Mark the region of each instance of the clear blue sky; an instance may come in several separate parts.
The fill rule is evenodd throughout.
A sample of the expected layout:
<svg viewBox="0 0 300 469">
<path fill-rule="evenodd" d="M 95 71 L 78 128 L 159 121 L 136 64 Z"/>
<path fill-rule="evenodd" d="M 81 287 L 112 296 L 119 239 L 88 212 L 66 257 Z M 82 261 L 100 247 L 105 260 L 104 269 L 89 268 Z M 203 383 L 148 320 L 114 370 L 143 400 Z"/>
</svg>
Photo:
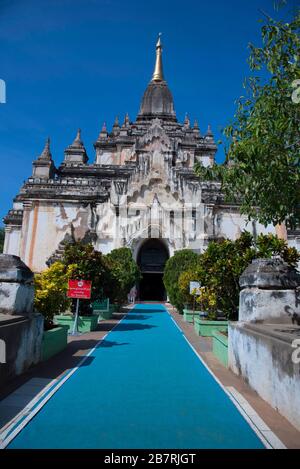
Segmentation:
<svg viewBox="0 0 300 469">
<path fill-rule="evenodd" d="M 273 0 L 125 0 L 0 0 L 0 78 L 5 80 L 7 87 L 7 104 L 0 104 L 0 153 L 1 161 L 0 184 L 0 218 L 6 214 L 23 181 L 31 175 L 31 163 L 41 153 L 46 137 L 50 136 L 53 157 L 57 165 L 62 161 L 64 148 L 73 141 L 78 126 L 82 129 L 82 135 L 91 163 L 95 159 L 93 146 L 104 120 L 110 129 L 116 114 L 122 120 L 125 113 L 129 111 L 130 119 L 135 119 L 143 92 L 152 74 L 157 33 L 162 31 L 164 48 L 163 56 L 165 76 L 173 93 L 178 120 L 183 121 L 186 111 L 193 122 L 196 117 L 203 132 L 210 123 L 217 139 L 221 137 L 220 131 L 233 116 L 235 107 L 234 102 L 243 92 L 242 83 L 248 72 L 247 57 L 249 40 L 260 45 L 260 7 L 274 16 Z M 217 160 L 222 161 L 223 151 L 220 147 Z M 296 5 L 296 0 L 290 0 L 290 6 Z"/>
</svg>

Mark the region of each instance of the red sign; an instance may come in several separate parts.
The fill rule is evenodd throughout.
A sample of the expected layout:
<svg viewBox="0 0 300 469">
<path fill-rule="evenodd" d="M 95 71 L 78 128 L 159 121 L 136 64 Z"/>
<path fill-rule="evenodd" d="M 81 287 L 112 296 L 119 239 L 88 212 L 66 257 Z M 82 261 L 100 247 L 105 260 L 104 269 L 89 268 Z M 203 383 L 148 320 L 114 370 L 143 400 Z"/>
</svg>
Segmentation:
<svg viewBox="0 0 300 469">
<path fill-rule="evenodd" d="M 79 280 L 69 280 L 68 283 L 68 288 L 67 295 L 69 298 L 86 299 L 90 299 L 91 297 L 91 291 L 92 283 L 91 281 Z"/>
</svg>

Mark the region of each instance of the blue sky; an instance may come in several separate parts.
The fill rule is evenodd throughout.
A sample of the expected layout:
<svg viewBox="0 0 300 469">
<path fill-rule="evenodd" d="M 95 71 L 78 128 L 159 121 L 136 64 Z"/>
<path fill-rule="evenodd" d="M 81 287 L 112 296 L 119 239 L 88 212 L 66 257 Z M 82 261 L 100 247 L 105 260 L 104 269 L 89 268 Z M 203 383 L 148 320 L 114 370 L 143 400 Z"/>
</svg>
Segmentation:
<svg viewBox="0 0 300 469">
<path fill-rule="evenodd" d="M 0 184 L 0 219 L 5 215 L 24 180 L 31 175 L 32 161 L 41 153 L 46 137 L 50 136 L 53 157 L 57 165 L 62 161 L 64 148 L 73 141 L 78 127 L 82 128 L 82 135 L 91 163 L 94 159 L 93 144 L 105 120 L 110 129 L 116 114 L 122 121 L 126 112 L 135 120 L 143 92 L 152 75 L 155 53 L 155 44 L 158 32 L 163 32 L 163 55 L 165 76 L 172 91 L 178 119 L 182 122 L 187 111 L 192 121 L 196 118 L 203 133 L 211 123 L 217 141 L 221 136 L 221 130 L 234 115 L 235 101 L 243 92 L 242 83 L 248 72 L 248 42 L 260 43 L 260 8 L 274 16 L 273 0 L 143 0 L 0 0 L 0 78 L 5 80 L 7 88 L 7 104 L 0 104 L 0 153 L 1 161 Z M 222 161 L 223 152 L 221 147 L 216 160 Z M 289 5 L 296 6 L 296 0 L 290 0 Z"/>
</svg>

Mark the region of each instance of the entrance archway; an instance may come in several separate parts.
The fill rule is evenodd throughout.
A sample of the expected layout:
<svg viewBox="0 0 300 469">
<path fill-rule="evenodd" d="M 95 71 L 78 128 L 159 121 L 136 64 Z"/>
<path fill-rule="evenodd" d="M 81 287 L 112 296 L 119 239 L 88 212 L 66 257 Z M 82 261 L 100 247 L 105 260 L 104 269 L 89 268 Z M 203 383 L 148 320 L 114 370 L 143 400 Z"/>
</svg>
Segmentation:
<svg viewBox="0 0 300 469">
<path fill-rule="evenodd" d="M 142 301 L 152 300 L 153 301 L 166 301 L 166 294 L 163 282 L 163 273 L 165 264 L 169 256 L 168 250 L 162 241 L 158 239 L 149 239 L 143 243 L 138 254 L 137 261 L 143 276 L 139 286 L 139 299 Z"/>
</svg>

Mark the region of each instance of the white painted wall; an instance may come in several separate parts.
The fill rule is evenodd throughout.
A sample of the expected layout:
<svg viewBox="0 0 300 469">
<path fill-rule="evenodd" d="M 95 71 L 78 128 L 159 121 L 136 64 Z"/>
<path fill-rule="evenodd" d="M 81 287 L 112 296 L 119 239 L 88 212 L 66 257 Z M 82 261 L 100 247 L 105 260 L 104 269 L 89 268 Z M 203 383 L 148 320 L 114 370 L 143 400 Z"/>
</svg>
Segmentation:
<svg viewBox="0 0 300 469">
<path fill-rule="evenodd" d="M 236 374 L 242 376 L 253 389 L 267 402 L 282 415 L 288 419 L 299 431 L 300 429 L 300 364 L 294 364 L 292 361 L 292 354 L 295 350 L 289 343 L 281 341 L 276 338 L 260 334 L 255 334 L 248 331 L 244 328 L 244 323 L 230 323 L 229 328 L 228 352 L 229 354 L 229 368 Z"/>
</svg>

